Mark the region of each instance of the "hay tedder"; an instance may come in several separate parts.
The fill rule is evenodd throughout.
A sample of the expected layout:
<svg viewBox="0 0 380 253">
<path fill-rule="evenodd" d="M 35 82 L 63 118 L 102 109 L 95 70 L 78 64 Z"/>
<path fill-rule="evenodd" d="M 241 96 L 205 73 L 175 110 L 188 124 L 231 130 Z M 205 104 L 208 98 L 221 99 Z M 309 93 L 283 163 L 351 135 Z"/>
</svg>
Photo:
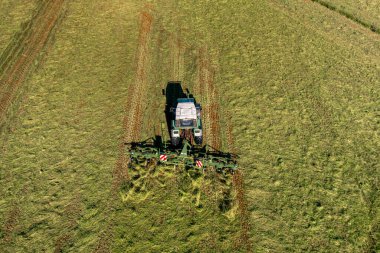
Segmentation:
<svg viewBox="0 0 380 253">
<path fill-rule="evenodd" d="M 175 165 L 182 166 L 186 169 L 204 170 L 207 168 L 214 168 L 217 172 L 228 173 L 226 172 L 234 173 L 238 168 L 236 155 L 219 151 L 208 145 L 202 145 L 203 137 L 201 115 L 201 107 L 189 92 L 184 93 L 180 82 L 169 82 L 163 93 L 166 97 L 166 109 L 165 107 L 166 124 L 161 122 L 161 135 L 157 135 L 153 138 L 140 142 L 126 143 L 127 152 L 130 158 L 129 163 L 131 167 L 140 166 L 145 166 L 151 162 L 164 165 Z M 168 131 L 170 134 L 170 140 L 166 136 Z"/>
</svg>

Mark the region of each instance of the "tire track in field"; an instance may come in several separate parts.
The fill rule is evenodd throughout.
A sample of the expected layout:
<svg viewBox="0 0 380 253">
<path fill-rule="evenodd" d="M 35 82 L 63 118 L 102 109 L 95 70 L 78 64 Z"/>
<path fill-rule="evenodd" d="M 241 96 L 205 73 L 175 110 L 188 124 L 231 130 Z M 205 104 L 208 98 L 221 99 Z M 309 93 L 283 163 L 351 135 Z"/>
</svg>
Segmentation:
<svg viewBox="0 0 380 253">
<path fill-rule="evenodd" d="M 130 86 L 128 97 L 128 103 L 126 109 L 126 116 L 124 120 L 124 142 L 138 141 L 140 136 L 140 129 L 142 118 L 142 109 L 143 101 L 146 97 L 147 93 L 148 82 L 147 75 L 148 56 L 149 52 L 148 44 L 151 30 L 152 26 L 153 17 L 149 12 L 143 11 L 141 14 L 141 22 L 139 36 L 139 46 L 137 50 L 137 61 L 136 80 L 134 84 Z"/>
<path fill-rule="evenodd" d="M 379 34 L 380 34 L 380 28 L 378 27 L 373 23 L 372 23 L 365 21 L 361 18 L 347 11 L 343 8 L 337 7 L 337 6 L 326 1 L 320 0 L 311 0 L 311 1 L 320 5 L 354 22 L 368 29 L 372 32 Z"/>
<path fill-rule="evenodd" d="M 33 69 L 35 60 L 39 59 L 39 55 L 49 41 L 54 29 L 59 23 L 60 18 L 63 12 L 63 7 L 65 0 L 58 0 L 56 1 L 49 2 L 31 22 L 34 22 L 31 28 L 34 31 L 22 41 L 22 50 L 20 56 L 16 59 L 14 64 L 5 70 L 0 81 L 0 87 L 5 91 L 0 98 L 0 125 L 3 121 L 8 109 L 11 104 L 16 93 L 19 88 Z M 3 231 L 5 231 L 2 243 L 11 243 L 13 239 L 13 233 L 17 226 L 19 218 L 22 212 L 19 203 L 15 200 L 3 224 Z M 24 192 L 19 194 L 26 194 Z"/>
<path fill-rule="evenodd" d="M 240 238 L 238 244 L 241 244 L 241 246 L 244 246 L 248 253 L 252 251 L 252 245 L 249 238 L 249 232 L 251 228 L 250 225 L 249 218 L 248 205 L 244 189 L 244 175 L 241 169 L 234 173 L 233 178 L 233 185 L 235 189 L 236 193 L 236 200 L 240 217 L 241 224 L 241 233 Z M 231 121 L 231 113 L 227 110 L 223 110 L 223 115 L 226 120 L 226 130 L 227 146 L 230 153 L 237 154 L 237 149 L 235 143 L 234 137 L 232 132 L 233 128 Z"/>
<path fill-rule="evenodd" d="M 195 88 L 198 94 L 202 94 L 204 113 L 205 131 L 204 136 L 206 143 L 215 149 L 221 150 L 222 146 L 222 133 L 220 124 L 221 116 L 226 117 L 227 144 L 229 152 L 236 153 L 232 131 L 231 116 L 227 110 L 224 110 L 224 115 L 221 115 L 222 110 L 219 104 L 219 98 L 217 89 L 216 89 L 214 80 L 216 72 L 215 68 L 211 64 L 210 59 L 206 48 L 200 48 L 198 56 L 198 81 Z M 251 252 L 251 244 L 249 238 L 250 225 L 249 224 L 249 216 L 244 188 L 244 179 L 242 171 L 239 169 L 233 176 L 233 185 L 236 196 L 236 202 L 238 209 L 240 220 L 241 232 L 236 245 L 240 248 L 245 248 L 247 252 Z"/>
<path fill-rule="evenodd" d="M 197 94 L 201 94 L 201 97 L 204 104 L 203 106 L 204 128 L 204 135 L 205 143 L 209 145 L 215 149 L 220 150 L 222 146 L 221 135 L 221 131 L 219 123 L 220 119 L 219 114 L 219 103 L 218 94 L 214 84 L 215 69 L 211 65 L 207 52 L 207 48 L 202 48 L 199 50 L 198 61 L 198 81 L 195 88 Z"/>
<path fill-rule="evenodd" d="M 151 33 L 153 18 L 152 14 L 147 11 L 141 11 L 140 21 L 139 36 L 136 60 L 137 63 L 136 68 L 136 73 L 135 82 L 128 87 L 127 103 L 125 107 L 125 116 L 123 120 L 123 138 L 119 148 L 120 156 L 114 172 L 114 187 L 118 188 L 122 180 L 128 179 L 128 173 L 126 167 L 127 158 L 125 152 L 125 148 L 124 143 L 129 143 L 139 141 L 141 134 L 141 127 L 143 119 L 143 108 L 147 96 L 148 88 L 148 77 L 147 72 L 149 48 L 148 48 L 150 33 Z"/>
<path fill-rule="evenodd" d="M 170 34 L 171 50 L 170 49 L 171 54 L 171 58 L 172 72 L 172 80 L 175 81 L 183 81 L 184 79 L 184 72 L 185 64 L 184 62 L 185 44 L 179 37 L 172 34 Z"/>
<path fill-rule="evenodd" d="M 113 173 L 113 181 L 111 191 L 110 201 L 106 209 L 109 214 L 108 223 L 104 231 L 99 236 L 94 252 L 110 252 L 113 239 L 113 228 L 115 224 L 115 210 L 120 203 L 118 191 L 122 182 L 128 180 L 127 162 L 128 158 L 125 152 L 125 143 L 139 141 L 141 134 L 141 126 L 143 118 L 143 108 L 147 96 L 148 88 L 148 75 L 147 71 L 149 63 L 149 43 L 153 20 L 152 12 L 149 6 L 145 6 L 143 10 L 140 13 L 140 20 L 138 44 L 136 59 L 136 71 L 135 82 L 128 87 L 127 102 L 125 109 L 125 115 L 123 121 L 123 135 L 119 145 L 119 157 L 116 163 Z"/>
<path fill-rule="evenodd" d="M 0 86 L 2 89 L 3 93 L 0 99 L 0 124 L 4 121 L 7 111 L 11 104 L 19 88 L 33 69 L 35 60 L 38 60 L 40 54 L 49 40 L 55 27 L 59 22 L 65 0 L 49 1 L 46 6 L 31 22 L 35 21 L 31 28 L 32 32 L 23 40 L 20 47 L 22 48 L 18 58 L 14 60 L 14 64 L 5 70 L 0 81 Z"/>
</svg>

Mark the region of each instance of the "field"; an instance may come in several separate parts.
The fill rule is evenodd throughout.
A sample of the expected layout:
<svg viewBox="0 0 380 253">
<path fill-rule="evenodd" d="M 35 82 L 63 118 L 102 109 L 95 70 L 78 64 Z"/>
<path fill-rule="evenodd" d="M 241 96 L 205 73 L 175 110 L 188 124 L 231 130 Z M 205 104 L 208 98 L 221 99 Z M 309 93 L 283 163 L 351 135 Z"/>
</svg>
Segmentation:
<svg viewBox="0 0 380 253">
<path fill-rule="evenodd" d="M 361 1 L 349 2 L 340 0 L 336 0 L 320 1 L 318 0 L 315 2 L 319 2 L 330 8 L 334 9 L 339 12 L 344 13 L 350 17 L 361 21 L 373 27 L 374 29 L 380 27 L 380 4 L 377 0 Z"/>
<path fill-rule="evenodd" d="M 379 164 L 380 34 L 316 2 L 299 0 L 293 1 L 268 0 L 246 1 L 133 1 L 110 0 L 105 2 L 72 0 L 47 2 L 48 1 L 0 1 L 0 13 L 6 22 L 0 24 L 8 33 L 1 35 L 0 79 L 0 138 L 0 247 L 3 252 L 355 252 L 380 252 L 380 169 Z M 239 154 L 239 174 L 222 176 L 211 170 L 199 177 L 184 171 L 179 167 L 150 166 L 132 169 L 126 165 L 127 156 L 123 143 L 144 140 L 157 134 L 157 128 L 164 119 L 165 98 L 160 92 L 170 80 L 181 80 L 204 107 L 205 142 L 220 149 Z M 355 5 L 331 2 L 368 22 L 378 24 L 376 1 L 359 2 Z"/>
<path fill-rule="evenodd" d="M 0 36 L 0 52 L 2 52 L 9 43 L 15 33 L 20 29 L 20 25 L 24 22 L 26 22 L 31 18 L 33 10 L 35 9 L 37 1 L 31 1 L 15 0 L 17 1 L 11 0 L 0 0 L 0 21 L 1 19 L 0 28 L 1 33 Z"/>
</svg>

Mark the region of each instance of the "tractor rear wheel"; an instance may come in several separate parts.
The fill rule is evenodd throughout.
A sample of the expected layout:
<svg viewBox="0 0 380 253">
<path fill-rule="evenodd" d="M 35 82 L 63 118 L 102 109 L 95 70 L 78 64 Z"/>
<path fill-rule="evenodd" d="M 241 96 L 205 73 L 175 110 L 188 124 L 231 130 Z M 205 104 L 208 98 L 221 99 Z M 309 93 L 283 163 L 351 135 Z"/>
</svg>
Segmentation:
<svg viewBox="0 0 380 253">
<path fill-rule="evenodd" d="M 202 136 L 195 136 L 194 140 L 195 138 L 195 143 L 198 145 L 202 145 L 203 140 Z"/>
<path fill-rule="evenodd" d="M 180 137 L 172 137 L 171 140 L 172 145 L 176 147 L 177 146 L 180 144 Z"/>
</svg>

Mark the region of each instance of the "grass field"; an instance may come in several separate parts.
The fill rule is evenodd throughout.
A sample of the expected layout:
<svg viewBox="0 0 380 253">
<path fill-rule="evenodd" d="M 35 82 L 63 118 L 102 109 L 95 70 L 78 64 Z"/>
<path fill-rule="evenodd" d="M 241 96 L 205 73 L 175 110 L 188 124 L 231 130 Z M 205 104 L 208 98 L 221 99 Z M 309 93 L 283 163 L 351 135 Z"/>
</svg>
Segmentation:
<svg viewBox="0 0 380 253">
<path fill-rule="evenodd" d="M 21 23 L 28 21 L 31 17 L 36 6 L 37 0 L 26 1 L 22 0 L 1 0 L 0 3 L 0 52 L 2 52 L 8 44 L 13 36 L 19 29 Z"/>
<path fill-rule="evenodd" d="M 59 33 L 56 34 L 56 43 L 45 63 L 44 68 L 34 74 L 26 85 L 30 89 L 19 124 L 9 139 L 1 158 L 1 176 L 3 184 L 2 191 L 1 220 L 7 220 L 9 210 L 15 207 L 19 212 L 13 238 L 2 247 L 10 252 L 34 250 L 41 251 L 58 249 L 68 244 L 78 250 L 84 250 L 96 242 L 97 236 L 103 228 L 102 222 L 107 214 L 102 211 L 106 203 L 111 181 L 111 172 L 115 163 L 115 144 L 121 133 L 121 120 L 127 87 L 128 71 L 132 72 L 135 43 L 136 17 L 133 4 L 118 2 L 101 6 L 94 1 L 86 4 L 71 0 L 68 11 L 70 18 L 66 19 Z"/>
<path fill-rule="evenodd" d="M 380 169 L 379 165 L 380 47 L 379 35 L 324 7 L 310 1 L 193 1 L 152 1 L 148 4 L 138 1 L 111 0 L 106 2 L 70 0 L 68 4 L 66 16 L 55 35 L 54 41 L 44 62 L 23 84 L 22 102 L 5 140 L 0 155 L 0 248 L 7 252 L 278 252 L 380 252 Z M 243 176 L 249 226 L 248 240 L 244 240 L 243 213 L 238 212 L 236 186 L 230 178 L 221 179 L 211 172 L 198 178 L 166 166 L 150 171 L 142 169 L 127 172 L 120 161 L 123 151 L 119 146 L 125 138 L 145 139 L 154 135 L 156 126 L 162 121 L 165 98 L 160 94 L 167 81 L 180 78 L 205 107 L 206 137 L 207 143 L 218 143 L 223 150 L 231 150 L 229 135 L 230 125 Z M 231 209 L 224 211 L 219 208 L 220 195 L 227 192 L 234 199 Z M 212 108 L 217 108 L 219 126 L 210 124 Z M 15 19 L 27 18 L 28 3 Z M 152 17 L 152 23 L 146 26 L 140 12 Z M 215 91 L 202 87 L 202 80 L 214 85 Z M 372 21 L 376 12 L 360 12 Z M 0 8 L 0 13 L 10 19 L 10 12 Z M 0 25 L 13 32 L 13 23 Z M 202 79 L 200 73 L 214 76 Z M 212 138 L 220 132 L 220 141 Z M 363 10 L 371 6 L 363 4 Z"/>
<path fill-rule="evenodd" d="M 335 252 L 342 251 L 363 252 L 370 249 L 378 249 L 378 195 L 378 142 L 376 112 L 379 104 L 379 59 L 362 53 L 360 47 L 352 48 L 349 40 L 345 45 L 333 37 L 326 38 L 331 32 L 317 27 L 305 17 L 290 16 L 286 9 L 296 9 L 299 5 L 291 4 L 286 8 L 274 2 L 261 1 L 248 5 L 242 2 L 231 4 L 210 1 L 206 4 L 192 5 L 181 2 L 175 6 L 179 13 L 168 14 L 175 29 L 182 26 L 182 36 L 200 43 L 206 43 L 215 48 L 220 71 L 218 83 L 225 96 L 223 106 L 231 109 L 237 143 L 242 155 L 241 163 L 245 170 L 251 214 L 253 243 L 258 251 L 269 249 L 276 252 L 291 251 L 324 251 Z M 379 45 L 378 38 L 367 50 Z M 339 19 L 336 28 L 347 21 Z M 339 38 L 347 35 L 340 36 L 335 28 L 334 36 Z M 372 41 L 370 33 L 367 43 Z"/>
<path fill-rule="evenodd" d="M 357 1 L 353 1 L 349 2 L 340 0 L 330 0 L 326 1 L 320 1 L 327 6 L 334 8 L 339 11 L 343 12 L 368 24 L 374 28 L 378 28 L 380 25 L 380 3 L 375 0 Z"/>
</svg>

